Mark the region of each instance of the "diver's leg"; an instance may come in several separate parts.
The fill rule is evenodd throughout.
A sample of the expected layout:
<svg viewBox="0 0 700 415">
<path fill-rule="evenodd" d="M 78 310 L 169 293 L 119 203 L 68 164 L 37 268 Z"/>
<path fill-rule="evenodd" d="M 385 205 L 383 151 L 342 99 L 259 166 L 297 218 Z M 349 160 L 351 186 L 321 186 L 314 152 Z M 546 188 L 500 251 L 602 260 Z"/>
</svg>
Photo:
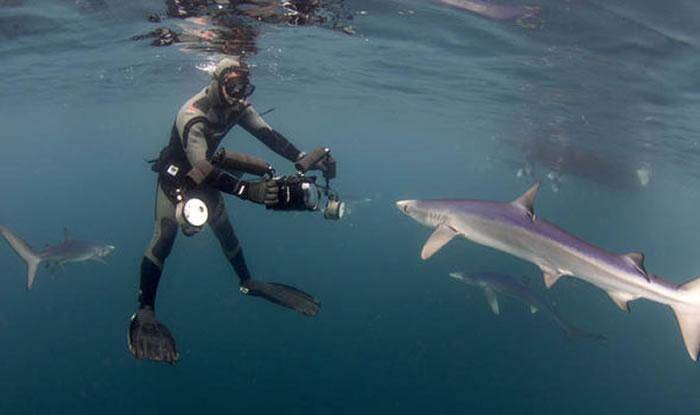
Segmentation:
<svg viewBox="0 0 700 415">
<path fill-rule="evenodd" d="M 258 281 L 252 279 L 244 258 L 242 248 L 228 217 L 223 200 L 218 194 L 216 207 L 210 220 L 209 224 L 220 243 L 223 251 L 239 278 L 242 293 L 260 297 L 279 305 L 296 310 L 307 316 L 312 316 L 317 314 L 320 308 L 320 302 L 312 296 L 296 288 L 278 283 L 270 283 Z"/>
<path fill-rule="evenodd" d="M 155 218 L 155 228 L 153 237 L 145 253 L 141 263 L 141 273 L 139 293 L 139 310 L 132 318 L 129 330 L 129 349 L 137 359 L 147 359 L 172 363 L 178 359 L 179 355 L 176 350 L 175 341 L 167 327 L 158 321 L 155 317 L 155 302 L 158 285 L 166 258 L 170 253 L 177 234 L 177 223 L 175 219 L 175 208 L 165 194 L 160 186 L 157 187 Z"/>
<path fill-rule="evenodd" d="M 216 207 L 213 212 L 213 216 L 209 219 L 209 225 L 220 243 L 223 252 L 226 257 L 234 269 L 239 279 L 241 285 L 252 278 L 246 263 L 242 248 L 228 217 L 223 200 L 219 194 L 217 199 Z"/>
</svg>

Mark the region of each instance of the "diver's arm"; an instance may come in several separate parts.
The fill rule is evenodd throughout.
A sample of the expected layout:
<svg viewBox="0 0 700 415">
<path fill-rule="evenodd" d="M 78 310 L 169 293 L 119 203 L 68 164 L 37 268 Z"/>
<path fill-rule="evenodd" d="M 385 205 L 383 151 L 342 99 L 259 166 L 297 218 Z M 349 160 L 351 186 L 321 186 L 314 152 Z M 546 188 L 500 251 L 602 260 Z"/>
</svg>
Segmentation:
<svg viewBox="0 0 700 415">
<path fill-rule="evenodd" d="M 188 160 L 192 168 L 187 174 L 191 185 L 195 187 L 205 184 L 223 192 L 236 195 L 239 190 L 239 180 L 212 165 L 207 158 L 208 148 L 208 143 L 206 137 L 204 119 L 200 122 L 196 121 L 186 125 L 182 134 L 183 138 L 183 146 Z"/>
<path fill-rule="evenodd" d="M 196 117 L 189 121 L 185 125 L 181 134 L 182 140 L 182 145 L 185 151 L 186 156 L 191 166 L 195 166 L 199 163 L 207 160 L 208 146 L 208 142 L 206 138 L 205 123 L 207 118 L 201 117 Z"/>
<path fill-rule="evenodd" d="M 213 165 L 206 159 L 197 163 L 193 167 L 187 174 L 188 181 L 193 188 L 197 188 L 202 185 L 206 185 L 221 191 L 255 203 L 273 206 L 278 203 L 278 198 L 279 188 L 275 179 L 267 178 L 256 181 L 252 181 L 240 180 Z"/>
<path fill-rule="evenodd" d="M 183 145 L 188 160 L 193 167 L 187 174 L 190 183 L 194 188 L 205 184 L 218 190 L 255 203 L 270 205 L 275 205 L 278 201 L 277 197 L 278 188 L 275 181 L 269 179 L 257 181 L 250 181 L 240 180 L 213 165 L 207 158 L 208 146 L 203 122 L 195 122 L 187 126 L 183 132 Z"/>
<path fill-rule="evenodd" d="M 279 155 L 292 162 L 296 161 L 304 154 L 299 150 L 286 138 L 282 134 L 270 127 L 252 106 L 248 106 L 245 111 L 239 122 L 241 126 L 272 150 Z"/>
</svg>

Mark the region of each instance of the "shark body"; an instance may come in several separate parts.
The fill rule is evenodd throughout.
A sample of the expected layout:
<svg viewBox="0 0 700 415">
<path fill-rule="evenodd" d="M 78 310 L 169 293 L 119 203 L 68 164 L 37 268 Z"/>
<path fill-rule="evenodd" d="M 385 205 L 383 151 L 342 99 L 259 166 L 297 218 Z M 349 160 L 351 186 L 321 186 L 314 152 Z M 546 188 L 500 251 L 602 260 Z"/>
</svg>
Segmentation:
<svg viewBox="0 0 700 415">
<path fill-rule="evenodd" d="M 588 333 L 578 329 L 567 322 L 562 318 L 556 306 L 544 296 L 540 294 L 528 286 L 526 282 L 511 275 L 488 272 L 483 272 L 467 274 L 459 272 L 455 272 L 448 274 L 453 278 L 466 284 L 482 288 L 484 291 L 487 301 L 493 313 L 500 316 L 500 307 L 498 299 L 498 294 L 508 296 L 519 300 L 528 306 L 531 313 L 535 313 L 541 310 L 549 314 L 562 331 L 569 336 L 575 336 L 593 338 L 599 340 L 607 340 L 604 336 L 592 333 Z"/>
<path fill-rule="evenodd" d="M 542 270 L 546 287 L 552 287 L 561 276 L 575 276 L 604 290 L 621 309 L 628 311 L 628 301 L 644 298 L 671 307 L 677 319 L 687 351 L 695 362 L 700 351 L 700 279 L 694 279 L 682 285 L 678 285 L 646 271 L 644 264 L 644 254 L 637 252 L 622 254 L 612 253 L 585 241 L 534 215 L 533 205 L 540 184 L 536 184 L 513 202 L 498 202 L 475 200 L 407 200 L 396 202 L 397 207 L 404 213 L 420 223 L 435 229 L 423 248 L 421 257 L 426 260 L 456 236 L 462 236 L 477 243 L 494 248 L 535 264 Z"/>
<path fill-rule="evenodd" d="M 72 262 L 81 262 L 91 260 L 105 263 L 104 258 L 116 249 L 114 246 L 77 240 L 71 238 L 66 230 L 64 230 L 64 241 L 59 244 L 47 247 L 40 251 L 35 251 L 24 241 L 5 227 L 0 224 L 0 235 L 2 235 L 17 254 L 27 263 L 27 288 L 31 289 L 33 285 L 39 265 L 43 263 L 48 267 L 63 267 L 64 264 Z"/>
</svg>

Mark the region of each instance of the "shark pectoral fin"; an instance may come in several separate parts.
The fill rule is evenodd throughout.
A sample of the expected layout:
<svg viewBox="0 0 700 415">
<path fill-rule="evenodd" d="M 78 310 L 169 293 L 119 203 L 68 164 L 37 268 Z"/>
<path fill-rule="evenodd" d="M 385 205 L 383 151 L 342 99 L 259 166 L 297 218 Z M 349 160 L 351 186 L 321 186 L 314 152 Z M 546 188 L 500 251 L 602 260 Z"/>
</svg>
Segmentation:
<svg viewBox="0 0 700 415">
<path fill-rule="evenodd" d="M 630 311 L 628 302 L 637 298 L 632 295 L 626 293 L 609 291 L 607 292 L 609 296 L 618 307 L 622 310 L 626 312 Z"/>
<path fill-rule="evenodd" d="M 529 308 L 531 314 L 533 314 L 537 313 L 539 309 L 535 306 L 534 305 L 530 305 Z"/>
<path fill-rule="evenodd" d="M 545 284 L 548 289 L 552 287 L 564 274 L 553 269 L 541 267 Z"/>
<path fill-rule="evenodd" d="M 421 254 L 421 259 L 426 260 L 433 255 L 457 235 L 457 232 L 449 226 L 442 224 L 436 228 L 424 245 Z"/>
<path fill-rule="evenodd" d="M 496 293 L 493 289 L 486 287 L 484 290 L 486 298 L 492 311 L 495 315 L 499 315 L 500 313 L 499 305 Z"/>
<path fill-rule="evenodd" d="M 27 288 L 28 290 L 32 288 L 37 273 L 39 262 L 39 261 L 33 262 L 35 261 L 27 261 Z"/>
</svg>

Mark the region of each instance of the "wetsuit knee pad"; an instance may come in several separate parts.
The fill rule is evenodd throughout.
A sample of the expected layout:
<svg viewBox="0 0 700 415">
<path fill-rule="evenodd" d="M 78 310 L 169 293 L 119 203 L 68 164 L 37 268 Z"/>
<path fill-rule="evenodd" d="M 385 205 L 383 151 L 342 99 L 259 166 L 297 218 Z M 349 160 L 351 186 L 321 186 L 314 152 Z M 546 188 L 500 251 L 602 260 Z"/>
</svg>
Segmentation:
<svg viewBox="0 0 700 415">
<path fill-rule="evenodd" d="M 153 246 L 151 250 L 152 255 L 162 263 L 169 255 L 172 249 L 177 233 L 178 228 L 177 224 L 174 220 L 167 218 L 162 218 L 160 224 L 160 232 L 159 237 Z"/>
</svg>

